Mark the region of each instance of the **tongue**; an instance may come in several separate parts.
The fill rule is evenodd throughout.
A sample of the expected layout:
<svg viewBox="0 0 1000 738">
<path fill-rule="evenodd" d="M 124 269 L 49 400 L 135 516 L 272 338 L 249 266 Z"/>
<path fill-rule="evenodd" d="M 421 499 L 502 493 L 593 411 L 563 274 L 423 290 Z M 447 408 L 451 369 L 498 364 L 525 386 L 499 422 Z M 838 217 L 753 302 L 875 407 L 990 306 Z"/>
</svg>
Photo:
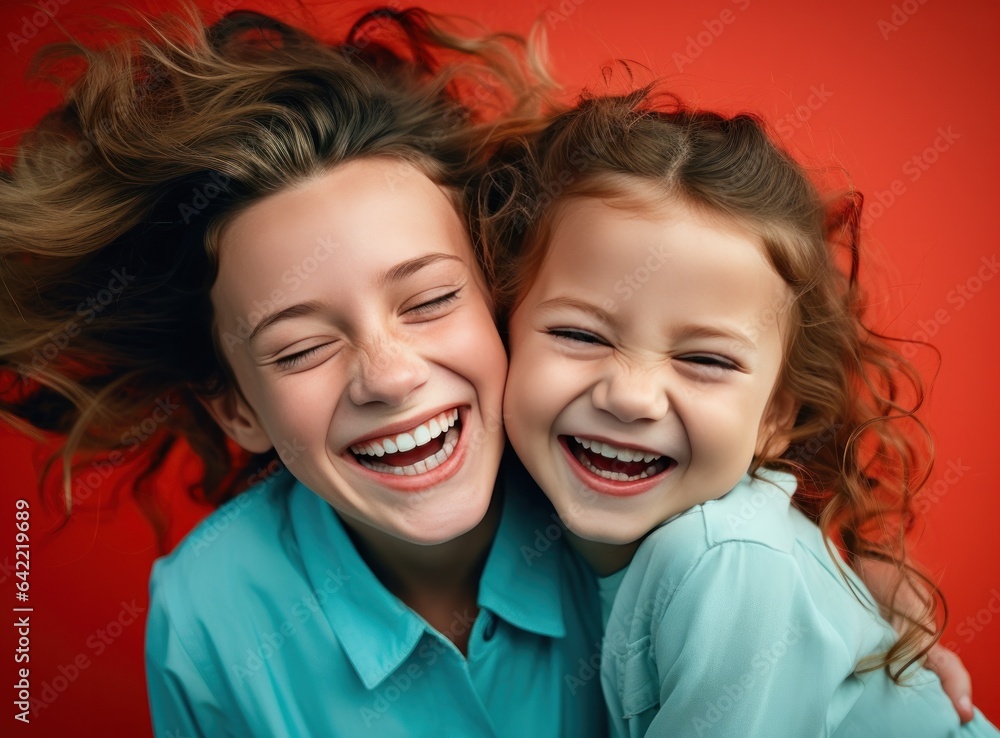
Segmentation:
<svg viewBox="0 0 1000 738">
<path fill-rule="evenodd" d="M 623 473 L 628 476 L 636 476 L 642 473 L 650 465 L 640 460 L 638 461 L 626 462 L 616 458 L 609 458 L 589 450 L 583 449 L 583 452 L 590 463 L 595 467 L 603 471 Z"/>
<path fill-rule="evenodd" d="M 379 462 L 387 464 L 391 466 L 408 466 L 424 460 L 437 453 L 443 446 L 445 434 L 442 434 L 428 443 L 405 452 L 389 453 L 378 459 Z"/>
</svg>

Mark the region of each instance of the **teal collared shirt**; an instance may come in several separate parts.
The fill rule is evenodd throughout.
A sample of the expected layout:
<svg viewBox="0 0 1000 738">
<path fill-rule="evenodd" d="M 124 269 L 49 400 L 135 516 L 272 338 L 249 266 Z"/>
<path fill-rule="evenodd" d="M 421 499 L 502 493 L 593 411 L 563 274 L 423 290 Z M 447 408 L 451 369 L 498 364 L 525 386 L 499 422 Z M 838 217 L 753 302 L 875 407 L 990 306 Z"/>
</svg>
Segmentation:
<svg viewBox="0 0 1000 738">
<path fill-rule="evenodd" d="M 455 629 L 470 628 L 468 657 L 382 586 L 359 555 L 331 507 L 286 473 L 238 497 L 201 523 L 171 555 L 157 562 L 153 571 L 146 647 L 147 673 L 154 728 L 157 736 L 442 736 L 471 737 L 600 736 L 607 730 L 598 674 L 601 628 L 595 583 L 586 566 L 568 549 L 550 508 L 522 470 L 508 462 L 501 521 L 480 582 L 478 615 L 455 613 Z"/>
<path fill-rule="evenodd" d="M 612 733 L 620 738 L 740 738 L 751 735 L 772 738 L 1000 738 L 1000 733 L 980 714 L 963 726 L 935 675 L 923 669 L 911 670 L 903 687 L 892 681 L 883 668 L 857 674 L 856 667 L 865 657 L 884 651 L 897 637 L 858 578 L 832 555 L 820 530 L 790 503 L 797 483 L 791 474 L 761 469 L 759 480 L 746 477 L 731 491 L 672 518 L 644 539 L 625 573 L 601 581 L 602 599 L 614 598 L 605 638 L 602 678 L 611 715 Z"/>
</svg>

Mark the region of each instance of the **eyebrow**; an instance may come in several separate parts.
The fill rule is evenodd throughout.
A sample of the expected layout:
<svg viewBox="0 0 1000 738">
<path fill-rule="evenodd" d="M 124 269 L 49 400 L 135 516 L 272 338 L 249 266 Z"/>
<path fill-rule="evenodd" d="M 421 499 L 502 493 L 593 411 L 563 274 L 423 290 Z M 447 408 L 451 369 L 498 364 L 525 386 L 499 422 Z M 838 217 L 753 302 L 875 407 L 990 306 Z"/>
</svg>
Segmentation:
<svg viewBox="0 0 1000 738">
<path fill-rule="evenodd" d="M 440 261 L 451 260 L 464 264 L 463 260 L 454 255 L 436 252 L 409 259 L 396 265 L 381 273 L 377 279 L 378 287 L 383 288 L 398 283 L 427 266 Z M 260 332 L 280 321 L 295 318 L 316 314 L 322 310 L 324 306 L 318 301 L 312 300 L 290 306 L 267 315 L 252 329 L 248 337 L 248 342 L 252 342 Z"/>
<path fill-rule="evenodd" d="M 710 339 L 717 338 L 732 340 L 749 351 L 755 351 L 758 347 L 750 338 L 741 331 L 700 324 L 688 324 L 678 330 L 676 336 L 677 340 L 684 340 L 702 338 Z"/>
<path fill-rule="evenodd" d="M 589 302 L 569 297 L 557 297 L 545 301 L 537 306 L 540 309 L 549 309 L 568 308 L 578 310 L 586 313 L 598 320 L 608 325 L 616 332 L 621 332 L 622 326 L 621 321 L 611 313 Z"/>
<path fill-rule="evenodd" d="M 319 302 L 314 300 L 293 305 L 267 315 L 253 328 L 248 337 L 248 342 L 252 343 L 256 336 L 262 331 L 268 327 L 280 321 L 315 314 L 321 311 L 323 305 Z"/>
<path fill-rule="evenodd" d="M 429 265 L 445 260 L 453 260 L 465 264 L 458 256 L 439 252 L 435 252 L 414 258 L 397 264 L 379 275 L 377 282 L 378 286 L 383 288 L 392 285 L 401 281 Z"/>
<path fill-rule="evenodd" d="M 740 346 L 749 351 L 756 351 L 757 345 L 741 331 L 722 328 L 701 324 L 688 324 L 677 330 L 676 340 L 685 340 L 701 338 L 720 338 L 734 341 Z M 619 318 L 611 313 L 587 301 L 569 297 L 556 297 L 539 304 L 538 309 L 550 309 L 567 308 L 579 310 L 588 314 L 610 326 L 614 330 L 620 333 L 623 327 Z"/>
</svg>

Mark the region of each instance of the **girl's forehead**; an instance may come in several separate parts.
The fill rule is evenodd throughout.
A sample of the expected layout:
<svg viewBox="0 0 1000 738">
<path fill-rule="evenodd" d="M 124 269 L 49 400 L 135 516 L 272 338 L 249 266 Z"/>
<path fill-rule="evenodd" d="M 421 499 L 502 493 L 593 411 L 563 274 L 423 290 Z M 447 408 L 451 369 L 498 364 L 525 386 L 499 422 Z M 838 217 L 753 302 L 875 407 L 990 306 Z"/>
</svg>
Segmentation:
<svg viewBox="0 0 1000 738">
<path fill-rule="evenodd" d="M 346 255 L 358 251 L 373 262 L 389 255 L 392 250 L 439 240 L 467 245 L 467 233 L 451 193 L 411 165 L 391 159 L 362 159 L 321 173 L 262 199 L 246 208 L 233 218 L 221 237 L 221 261 L 225 262 L 227 250 L 231 250 L 237 260 L 256 248 L 289 255 L 304 243 L 308 246 L 324 244 L 332 251 Z"/>
<path fill-rule="evenodd" d="M 465 224 L 457 212 L 452 194 L 415 168 L 393 159 L 366 159 L 342 165 L 254 203 L 234 217 L 219 238 L 219 273 L 212 296 L 239 308 L 274 293 L 285 299 L 329 293 L 335 285 L 340 294 L 383 288 L 397 266 L 438 253 L 474 272 L 477 268 Z"/>
</svg>

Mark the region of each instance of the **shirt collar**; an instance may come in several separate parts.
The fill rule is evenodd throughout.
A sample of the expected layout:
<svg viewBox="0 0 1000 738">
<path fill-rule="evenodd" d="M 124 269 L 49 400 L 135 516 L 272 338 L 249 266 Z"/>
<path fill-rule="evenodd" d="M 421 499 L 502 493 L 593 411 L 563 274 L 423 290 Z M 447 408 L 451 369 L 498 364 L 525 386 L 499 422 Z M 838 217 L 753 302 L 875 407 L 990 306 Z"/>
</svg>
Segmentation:
<svg viewBox="0 0 1000 738">
<path fill-rule="evenodd" d="M 401 665 L 417 645 L 426 629 L 426 623 L 384 587 L 360 556 L 338 517 L 328 503 L 298 482 L 291 492 L 289 507 L 292 524 L 312 590 L 341 646 L 366 688 L 373 689 Z M 332 593 L 328 584 L 332 576 L 339 585 Z"/>
<path fill-rule="evenodd" d="M 291 520 L 310 586 L 345 654 L 367 688 L 372 690 L 397 669 L 413 651 L 430 626 L 383 586 L 360 556 L 340 520 L 328 503 L 303 485 L 297 482 L 290 493 L 289 507 Z M 481 609 L 487 609 L 519 629 L 550 637 L 565 637 L 560 575 L 565 546 L 561 524 L 537 487 L 516 459 L 505 459 L 501 521 L 481 577 L 478 603 Z"/>
<path fill-rule="evenodd" d="M 561 576 L 564 558 L 567 554 L 563 528 L 557 516 L 534 482 L 513 455 L 509 453 L 505 456 L 502 468 L 502 487 L 504 495 L 504 508 L 496 539 L 486 563 L 480 585 L 479 604 L 520 629 L 545 636 L 559 638 L 566 635 Z"/>
</svg>

